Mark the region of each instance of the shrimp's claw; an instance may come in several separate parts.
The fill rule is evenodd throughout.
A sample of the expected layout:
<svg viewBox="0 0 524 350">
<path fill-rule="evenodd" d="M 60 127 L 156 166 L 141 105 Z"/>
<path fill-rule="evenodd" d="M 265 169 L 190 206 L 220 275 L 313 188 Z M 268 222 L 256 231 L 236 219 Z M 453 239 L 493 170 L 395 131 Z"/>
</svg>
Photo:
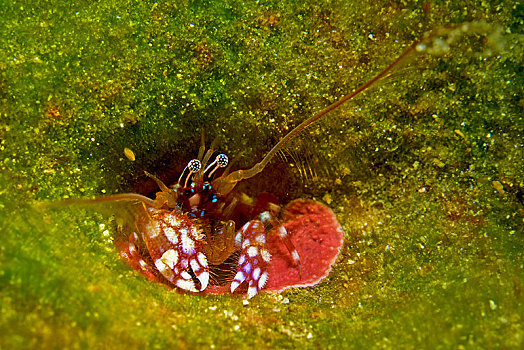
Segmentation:
<svg viewBox="0 0 524 350">
<path fill-rule="evenodd" d="M 210 275 L 207 258 L 202 251 L 205 236 L 201 228 L 185 215 L 168 210 L 149 208 L 148 213 L 150 219 L 143 222 L 141 232 L 150 255 L 156 269 L 168 281 L 179 288 L 192 292 L 203 291 L 208 287 Z"/>
</svg>

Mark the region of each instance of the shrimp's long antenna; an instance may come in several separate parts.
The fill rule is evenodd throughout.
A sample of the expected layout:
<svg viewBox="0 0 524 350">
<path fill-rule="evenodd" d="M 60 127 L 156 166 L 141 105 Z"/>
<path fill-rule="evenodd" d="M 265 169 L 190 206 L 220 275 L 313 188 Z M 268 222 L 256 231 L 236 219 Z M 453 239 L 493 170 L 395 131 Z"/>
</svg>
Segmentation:
<svg viewBox="0 0 524 350">
<path fill-rule="evenodd" d="M 302 122 L 281 139 L 266 155 L 261 161 L 249 169 L 235 171 L 224 177 L 216 179 L 216 183 L 215 187 L 219 193 L 224 194 L 229 192 L 235 185 L 239 181 L 250 178 L 261 172 L 277 153 L 279 151 L 301 132 L 305 129 L 330 112 L 367 89 L 376 82 L 385 76 L 396 66 L 414 51 L 422 41 L 418 41 L 413 44 L 378 74 L 348 95 L 335 102 L 316 114 Z"/>
<path fill-rule="evenodd" d="M 155 207 L 155 202 L 151 199 L 142 195 L 134 193 L 125 193 L 121 194 L 113 195 L 91 199 L 66 199 L 57 201 L 49 202 L 40 202 L 36 204 L 37 207 L 46 208 L 58 208 L 68 206 L 72 204 L 75 205 L 87 205 L 104 202 L 125 201 L 140 202 L 149 207 Z"/>
<path fill-rule="evenodd" d="M 425 51 L 429 53 L 438 54 L 446 53 L 450 49 L 450 45 L 456 42 L 466 33 L 487 35 L 488 41 L 495 41 L 500 34 L 500 28 L 494 28 L 489 24 L 481 21 L 479 22 L 472 22 L 441 28 L 431 32 L 426 33 L 423 38 L 415 42 L 410 46 L 392 62 L 376 75 L 351 93 L 335 102 L 316 114 L 301 123 L 281 139 L 266 155 L 261 161 L 249 169 L 236 171 L 216 179 L 213 182 L 213 186 L 219 194 L 224 195 L 231 191 L 238 181 L 250 178 L 261 172 L 278 152 L 302 131 L 330 112 L 364 91 L 379 80 L 389 74 L 391 70 L 397 66 L 413 53 Z"/>
</svg>

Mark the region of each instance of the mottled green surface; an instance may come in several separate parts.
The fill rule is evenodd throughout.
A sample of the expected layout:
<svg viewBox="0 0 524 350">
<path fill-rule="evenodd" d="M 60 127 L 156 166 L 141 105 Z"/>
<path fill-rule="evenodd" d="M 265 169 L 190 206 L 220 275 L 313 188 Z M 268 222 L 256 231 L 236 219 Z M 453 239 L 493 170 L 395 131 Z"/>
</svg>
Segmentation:
<svg viewBox="0 0 524 350">
<path fill-rule="evenodd" d="M 379 1 L 373 6 L 343 1 L 228 1 L 227 6 L 205 1 L 160 3 L 149 1 L 23 1 L 0 1 L 0 349 L 35 348 L 183 348 L 206 347 L 421 348 L 520 348 L 524 345 L 523 173 L 523 7 L 511 1 L 445 2 Z M 417 56 L 409 68 L 400 69 L 374 89 L 338 110 L 310 131 L 309 145 L 324 162 L 311 168 L 330 167 L 331 174 L 291 188 L 287 197 L 311 197 L 328 202 L 344 228 L 348 242 L 330 278 L 314 288 L 292 290 L 281 295 L 260 295 L 245 305 L 236 296 L 184 296 L 144 280 L 120 261 L 110 241 L 113 228 L 103 216 L 74 206 L 45 213 L 34 210 L 35 201 L 87 197 L 132 190 L 143 178 L 143 169 L 159 173 L 183 164 L 197 152 L 201 130 L 222 137 L 221 148 L 239 161 L 237 166 L 250 166 L 289 129 L 375 74 L 425 31 L 467 21 L 485 21 L 493 26 L 488 36 L 467 36 L 443 57 Z M 253 189 L 271 191 L 276 179 L 269 174 L 251 180 Z M 134 150 L 137 160 L 133 163 L 123 156 L 124 146 Z"/>
</svg>

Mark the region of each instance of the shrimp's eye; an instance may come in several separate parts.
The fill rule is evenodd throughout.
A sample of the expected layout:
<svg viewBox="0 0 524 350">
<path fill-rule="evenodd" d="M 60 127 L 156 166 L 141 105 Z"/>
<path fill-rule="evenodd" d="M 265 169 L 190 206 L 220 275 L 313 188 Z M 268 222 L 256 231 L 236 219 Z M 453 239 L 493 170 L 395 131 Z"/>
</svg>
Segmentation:
<svg viewBox="0 0 524 350">
<path fill-rule="evenodd" d="M 189 161 L 187 165 L 188 170 L 192 173 L 195 173 L 200 171 L 202 165 L 200 160 L 196 159 L 193 159 Z"/>
<path fill-rule="evenodd" d="M 216 158 L 216 161 L 218 165 L 218 167 L 226 167 L 228 164 L 228 159 L 227 155 L 223 154 L 219 154 Z"/>
<path fill-rule="evenodd" d="M 186 188 L 189 182 L 193 176 L 193 174 L 199 172 L 202 166 L 201 161 L 197 159 L 193 159 L 189 161 L 187 165 L 184 169 L 178 181 L 178 183 L 182 188 Z"/>
</svg>

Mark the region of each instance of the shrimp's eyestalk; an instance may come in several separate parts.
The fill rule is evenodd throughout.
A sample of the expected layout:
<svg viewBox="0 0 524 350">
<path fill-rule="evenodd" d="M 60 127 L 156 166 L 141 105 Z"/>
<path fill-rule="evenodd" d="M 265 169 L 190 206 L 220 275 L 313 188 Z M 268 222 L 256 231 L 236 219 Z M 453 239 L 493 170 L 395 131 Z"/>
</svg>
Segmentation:
<svg viewBox="0 0 524 350">
<path fill-rule="evenodd" d="M 189 161 L 187 165 L 184 169 L 178 181 L 178 185 L 182 187 L 182 188 L 186 188 L 190 182 L 194 174 L 199 172 L 202 166 L 201 160 L 197 159 L 193 159 Z"/>
<path fill-rule="evenodd" d="M 203 175 L 204 179 L 211 179 L 213 175 L 216 171 L 217 169 L 226 167 L 228 164 L 228 159 L 227 155 L 223 154 L 219 154 L 212 163 L 208 165 L 204 171 Z"/>
</svg>

